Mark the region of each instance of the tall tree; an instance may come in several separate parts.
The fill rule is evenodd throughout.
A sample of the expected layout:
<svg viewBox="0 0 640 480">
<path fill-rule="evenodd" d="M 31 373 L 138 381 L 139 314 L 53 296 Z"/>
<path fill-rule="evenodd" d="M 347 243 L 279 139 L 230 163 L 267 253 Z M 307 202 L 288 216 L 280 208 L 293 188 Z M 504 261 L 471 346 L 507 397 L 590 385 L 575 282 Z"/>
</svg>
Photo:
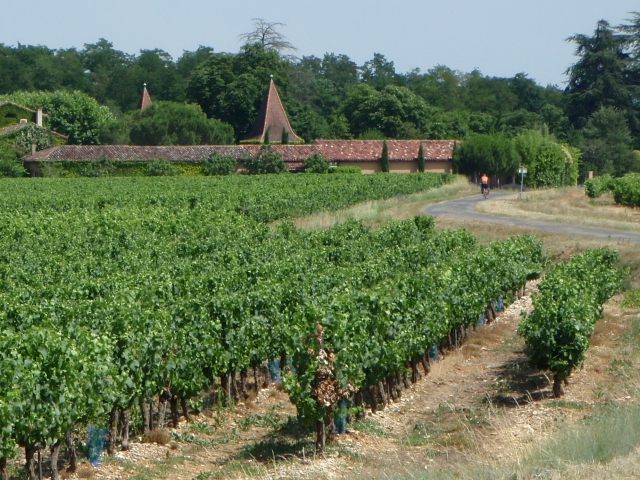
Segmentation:
<svg viewBox="0 0 640 480">
<path fill-rule="evenodd" d="M 625 50 L 627 39 L 610 26 L 608 22 L 602 20 L 598 22 L 593 37 L 581 34 L 572 36 L 568 40 L 576 45 L 576 54 L 580 59 L 566 71 L 569 76 L 568 86 L 565 91 L 567 99 L 567 113 L 570 120 L 576 128 L 583 128 L 593 113 L 603 107 L 614 107 L 631 114 L 633 109 L 633 96 L 627 81 L 627 77 L 630 67 L 630 56 Z"/>
<path fill-rule="evenodd" d="M 264 49 L 260 44 L 247 44 L 236 55 L 224 53 L 214 54 L 191 75 L 187 89 L 188 98 L 201 106 L 204 112 L 210 117 L 217 118 L 233 126 L 237 140 L 244 139 L 252 128 L 272 74 L 285 108 L 290 100 L 289 63 L 280 56 L 277 51 Z"/>
<path fill-rule="evenodd" d="M 421 142 L 419 149 L 417 160 L 418 168 L 419 172 L 422 173 L 425 171 L 425 159 L 423 147 L 422 143 Z"/>
<path fill-rule="evenodd" d="M 239 35 L 241 41 L 246 44 L 259 44 L 266 50 L 273 50 L 278 52 L 289 51 L 297 51 L 297 48 L 290 43 L 283 34 L 278 31 L 278 28 L 287 26 L 285 24 L 276 22 L 268 22 L 262 18 L 253 18 L 254 30 L 250 32 Z"/>
<path fill-rule="evenodd" d="M 365 63 L 361 70 L 362 81 L 378 90 L 381 90 L 388 85 L 404 85 L 404 78 L 396 73 L 395 69 L 394 62 L 387 60 L 385 56 L 379 53 L 374 53 L 374 57 L 372 60 L 365 62 Z"/>
<path fill-rule="evenodd" d="M 593 171 L 597 174 L 609 174 L 620 176 L 631 171 L 635 170 L 639 167 L 637 158 L 632 148 L 633 139 L 624 112 L 611 107 L 601 107 L 598 111 L 594 112 L 589 119 L 583 131 L 583 140 L 581 145 L 584 167 L 584 171 Z"/>
<path fill-rule="evenodd" d="M 384 140 L 383 143 L 383 147 L 381 157 L 381 168 L 382 172 L 384 172 L 388 173 L 390 167 L 389 163 L 389 159 L 388 148 L 386 140 Z"/>
</svg>

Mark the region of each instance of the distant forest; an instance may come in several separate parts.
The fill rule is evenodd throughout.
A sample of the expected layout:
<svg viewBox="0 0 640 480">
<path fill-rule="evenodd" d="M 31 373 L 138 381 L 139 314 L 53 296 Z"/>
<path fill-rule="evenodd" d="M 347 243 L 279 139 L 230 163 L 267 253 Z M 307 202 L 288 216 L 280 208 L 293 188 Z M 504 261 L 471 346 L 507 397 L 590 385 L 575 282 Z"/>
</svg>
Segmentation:
<svg viewBox="0 0 640 480">
<path fill-rule="evenodd" d="M 112 119 L 100 126 L 100 133 L 80 143 L 171 143 L 170 136 L 154 136 L 131 132 L 132 124 L 145 119 L 133 113 L 139 100 L 143 82 L 147 84 L 154 102 L 173 102 L 195 104 L 210 119 L 217 119 L 218 138 L 239 141 L 248 134 L 272 74 L 295 131 L 308 143 L 317 138 L 386 138 L 465 139 L 480 134 L 512 138 L 523 132 L 542 129 L 556 140 L 582 149 L 588 161 L 590 150 L 615 147 L 629 152 L 640 147 L 640 14 L 634 13 L 625 25 L 613 26 L 602 19 L 591 35 L 576 35 L 567 40 L 576 46 L 576 63 L 567 67 L 568 81 L 566 88 L 539 85 L 522 72 L 510 78 L 489 77 L 476 70 L 466 73 L 440 65 L 424 72 L 417 69 L 404 73 L 397 72 L 392 61 L 377 53 L 361 66 L 345 55 L 328 53 L 321 58 L 313 56 L 294 57 L 295 50 L 278 31 L 278 24 L 257 20 L 255 31 L 243 36 L 247 43 L 236 53 L 219 53 L 203 45 L 195 51 L 186 51 L 176 60 L 162 50 L 144 50 L 135 55 L 116 50 L 105 38 L 79 49 L 51 49 L 44 46 L 0 46 L 0 94 L 6 98 L 21 98 L 17 92 L 54 91 L 78 91 L 92 97 L 110 110 Z"/>
</svg>

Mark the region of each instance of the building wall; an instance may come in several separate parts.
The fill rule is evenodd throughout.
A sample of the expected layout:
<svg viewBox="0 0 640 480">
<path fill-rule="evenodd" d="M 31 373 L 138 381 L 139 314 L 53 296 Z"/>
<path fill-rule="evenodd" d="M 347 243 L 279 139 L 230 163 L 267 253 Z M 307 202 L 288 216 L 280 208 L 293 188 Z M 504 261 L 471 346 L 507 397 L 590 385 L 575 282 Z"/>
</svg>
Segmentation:
<svg viewBox="0 0 640 480">
<path fill-rule="evenodd" d="M 337 162 L 337 166 L 354 166 L 360 168 L 364 174 L 376 173 L 381 172 L 381 164 L 379 161 L 365 162 L 359 162 Z M 418 172 L 418 168 L 417 161 L 411 161 L 407 162 L 390 162 L 389 167 L 390 173 L 414 173 Z M 439 161 L 435 162 L 425 162 L 425 171 L 437 173 L 452 173 L 452 161 Z"/>
</svg>

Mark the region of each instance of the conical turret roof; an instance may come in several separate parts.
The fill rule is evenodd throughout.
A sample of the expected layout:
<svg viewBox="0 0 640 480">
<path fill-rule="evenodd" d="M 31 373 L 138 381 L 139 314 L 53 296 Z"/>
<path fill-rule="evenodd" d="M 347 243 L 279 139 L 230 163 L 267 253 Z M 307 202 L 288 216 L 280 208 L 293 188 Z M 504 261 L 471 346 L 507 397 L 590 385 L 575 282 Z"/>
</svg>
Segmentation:
<svg viewBox="0 0 640 480">
<path fill-rule="evenodd" d="M 269 132 L 269 142 L 281 143 L 282 139 L 283 130 L 287 132 L 289 137 L 288 143 L 303 143 L 302 139 L 294 133 L 282 103 L 276 87 L 272 78 L 258 114 L 255 124 L 249 136 L 242 143 L 264 143 L 267 132 Z"/>
<path fill-rule="evenodd" d="M 143 110 L 153 103 L 147 89 L 147 85 L 146 82 L 143 86 L 143 91 L 139 102 L 138 107 L 139 110 Z"/>
</svg>

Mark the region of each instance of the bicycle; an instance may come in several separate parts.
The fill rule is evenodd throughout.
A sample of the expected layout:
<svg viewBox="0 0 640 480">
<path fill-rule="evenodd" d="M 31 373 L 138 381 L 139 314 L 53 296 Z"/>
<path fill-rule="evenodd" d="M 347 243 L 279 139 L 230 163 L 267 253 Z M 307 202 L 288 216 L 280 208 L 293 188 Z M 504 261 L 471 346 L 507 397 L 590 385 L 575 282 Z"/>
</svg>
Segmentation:
<svg viewBox="0 0 640 480">
<path fill-rule="evenodd" d="M 483 195 L 484 199 L 485 200 L 486 200 L 489 194 L 490 190 L 488 186 L 484 187 L 483 185 L 481 188 L 481 194 Z"/>
</svg>

